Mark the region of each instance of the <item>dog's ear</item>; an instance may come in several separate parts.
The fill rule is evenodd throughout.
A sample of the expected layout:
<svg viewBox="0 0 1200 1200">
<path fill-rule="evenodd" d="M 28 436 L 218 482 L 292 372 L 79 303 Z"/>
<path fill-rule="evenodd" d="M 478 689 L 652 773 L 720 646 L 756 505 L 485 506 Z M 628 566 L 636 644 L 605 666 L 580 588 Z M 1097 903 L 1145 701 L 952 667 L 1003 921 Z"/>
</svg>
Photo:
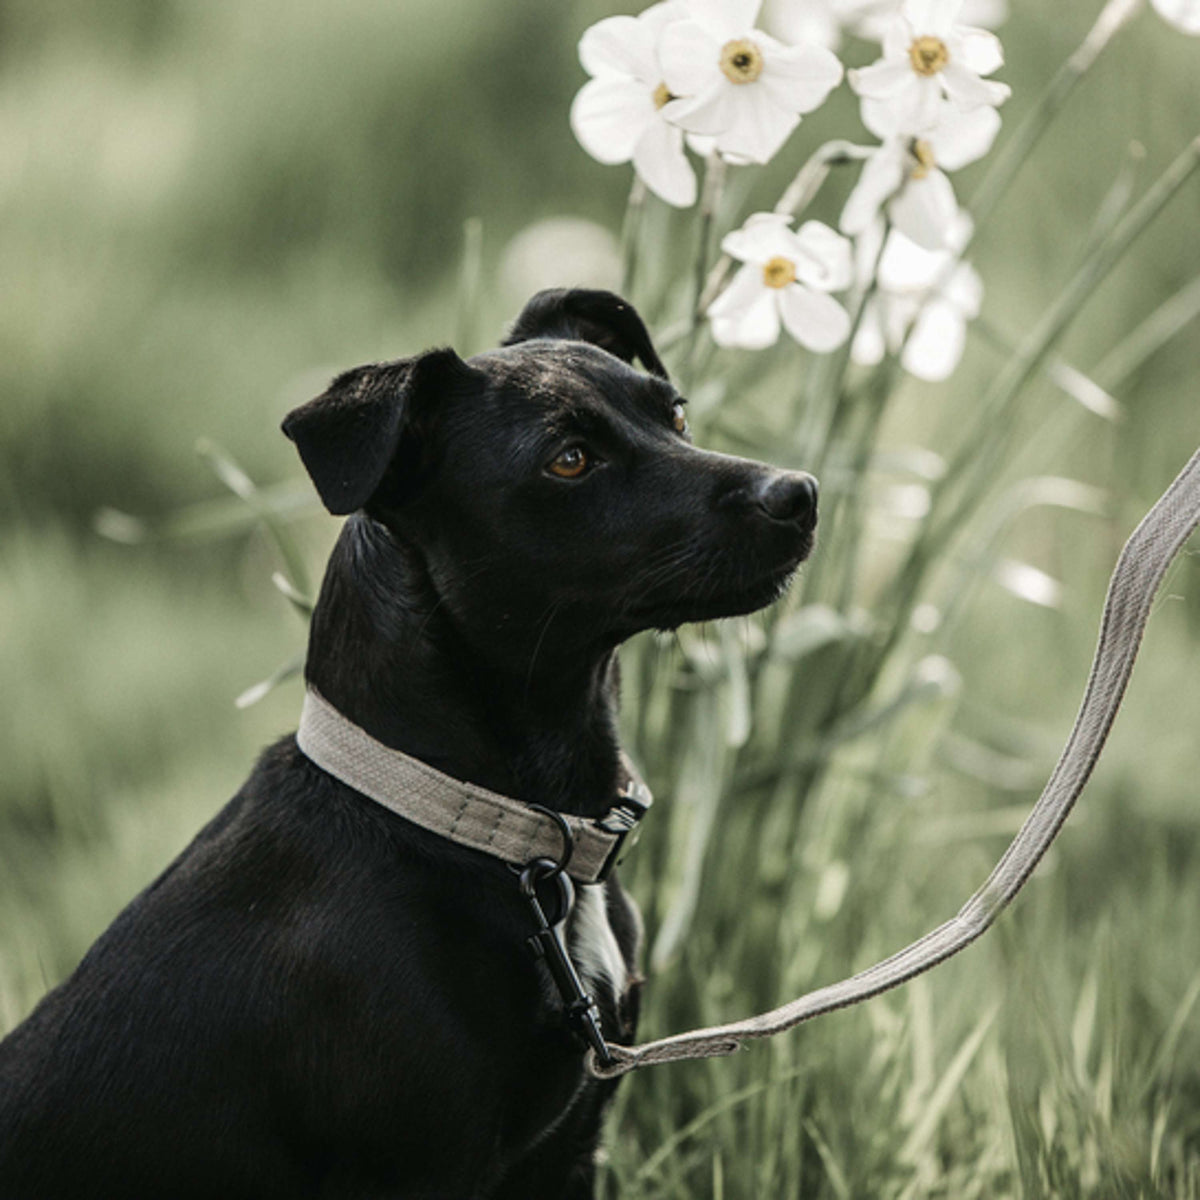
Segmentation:
<svg viewBox="0 0 1200 1200">
<path fill-rule="evenodd" d="M 629 364 L 637 357 L 649 372 L 666 380 L 668 376 L 642 320 L 632 305 L 609 291 L 584 289 L 548 289 L 537 293 L 526 305 L 502 343 L 506 346 L 536 338 L 562 338 L 589 342 L 615 355 Z"/>
<path fill-rule="evenodd" d="M 353 368 L 336 377 L 324 393 L 292 411 L 282 423 L 283 432 L 293 441 L 325 507 L 334 515 L 346 515 L 368 504 L 384 480 L 407 432 L 416 431 L 433 398 L 448 390 L 472 386 L 482 378 L 449 349 L 431 351 L 414 358 Z"/>
</svg>

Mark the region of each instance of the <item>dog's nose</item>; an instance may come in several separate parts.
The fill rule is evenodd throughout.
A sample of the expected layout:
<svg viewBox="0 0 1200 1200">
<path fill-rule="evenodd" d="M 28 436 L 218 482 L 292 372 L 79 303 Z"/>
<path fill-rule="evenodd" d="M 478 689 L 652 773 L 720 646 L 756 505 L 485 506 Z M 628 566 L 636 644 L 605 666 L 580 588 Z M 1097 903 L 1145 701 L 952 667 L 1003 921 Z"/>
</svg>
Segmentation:
<svg viewBox="0 0 1200 1200">
<path fill-rule="evenodd" d="M 781 522 L 815 521 L 818 497 L 818 485 L 815 478 L 805 472 L 780 472 L 770 477 L 761 488 L 757 497 L 758 506 L 773 520 Z"/>
</svg>

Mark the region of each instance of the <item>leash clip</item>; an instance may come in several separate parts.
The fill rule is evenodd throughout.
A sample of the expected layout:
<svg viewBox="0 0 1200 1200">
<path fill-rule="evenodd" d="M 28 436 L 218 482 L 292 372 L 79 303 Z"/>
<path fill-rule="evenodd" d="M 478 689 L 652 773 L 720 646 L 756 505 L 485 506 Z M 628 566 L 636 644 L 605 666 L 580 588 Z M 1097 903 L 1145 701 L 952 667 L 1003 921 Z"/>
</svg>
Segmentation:
<svg viewBox="0 0 1200 1200">
<path fill-rule="evenodd" d="M 537 929 L 527 941 L 534 955 L 544 960 L 563 1003 L 567 1024 L 592 1050 L 601 1066 L 609 1066 L 613 1061 L 602 1033 L 599 1010 L 593 997 L 586 991 L 566 948 L 563 936 L 565 921 L 574 902 L 574 885 L 564 870 L 565 860 L 558 862 L 548 858 L 536 858 L 526 865 L 520 873 L 519 886 L 532 911 Z M 553 913 L 548 916 L 538 895 L 538 883 L 555 885 Z"/>
</svg>

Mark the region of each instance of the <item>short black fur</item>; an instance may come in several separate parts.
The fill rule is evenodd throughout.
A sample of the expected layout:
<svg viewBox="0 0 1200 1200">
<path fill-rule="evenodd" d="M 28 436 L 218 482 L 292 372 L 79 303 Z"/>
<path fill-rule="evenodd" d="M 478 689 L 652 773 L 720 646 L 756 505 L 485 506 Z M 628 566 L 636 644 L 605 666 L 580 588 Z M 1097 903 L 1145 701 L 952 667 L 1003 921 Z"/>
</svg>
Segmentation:
<svg viewBox="0 0 1200 1200">
<path fill-rule="evenodd" d="M 121 914 L 70 976 L 0 1046 L 0 1199 L 363 1197 L 590 1198 L 602 1115 L 615 1084 L 591 1080 L 544 969 L 526 951 L 531 920 L 506 865 L 422 831 L 330 777 L 303 756 L 290 735 L 266 751 L 244 787 L 167 870 Z M 504 346 L 464 363 L 448 350 L 348 372 L 284 423 L 328 508 L 351 515 L 331 556 L 311 630 L 307 677 L 341 712 L 380 740 L 461 779 L 566 812 L 595 816 L 609 808 L 621 776 L 616 724 L 616 646 L 637 630 L 748 612 L 776 598 L 812 545 L 817 496 L 811 477 L 693 448 L 683 430 L 679 403 L 637 313 L 607 292 L 553 292 L 533 298 Z M 606 1037 L 629 1041 L 636 1025 L 639 919 L 614 876 L 597 888 L 630 986 L 597 990 Z M 567 479 L 556 470 L 565 451 L 580 452 L 587 468 Z"/>
</svg>

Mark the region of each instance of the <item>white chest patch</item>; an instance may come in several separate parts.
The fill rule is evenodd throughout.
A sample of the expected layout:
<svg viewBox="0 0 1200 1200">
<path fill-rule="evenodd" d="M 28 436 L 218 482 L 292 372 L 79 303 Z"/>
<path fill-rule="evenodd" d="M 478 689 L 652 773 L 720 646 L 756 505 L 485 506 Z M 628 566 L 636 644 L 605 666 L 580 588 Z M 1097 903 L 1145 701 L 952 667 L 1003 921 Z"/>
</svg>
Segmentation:
<svg viewBox="0 0 1200 1200">
<path fill-rule="evenodd" d="M 628 975 L 624 959 L 608 918 L 604 884 L 581 884 L 576 886 L 575 906 L 568 927 L 567 943 L 570 955 L 587 990 L 594 995 L 608 990 L 615 999 L 623 996 L 628 986 Z"/>
</svg>

